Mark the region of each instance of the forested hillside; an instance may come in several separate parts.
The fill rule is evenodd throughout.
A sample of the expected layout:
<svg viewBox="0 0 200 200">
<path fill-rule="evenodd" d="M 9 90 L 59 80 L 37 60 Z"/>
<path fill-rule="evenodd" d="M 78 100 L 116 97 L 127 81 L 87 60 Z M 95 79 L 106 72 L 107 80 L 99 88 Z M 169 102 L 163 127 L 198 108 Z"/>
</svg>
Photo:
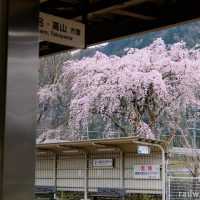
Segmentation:
<svg viewBox="0 0 200 200">
<path fill-rule="evenodd" d="M 90 48 L 86 50 L 81 50 L 78 55 L 77 55 L 79 59 L 86 56 L 93 56 L 97 50 L 108 55 L 116 55 L 121 56 L 125 54 L 124 49 L 131 47 L 132 48 L 142 48 L 152 43 L 156 38 L 160 37 L 164 40 L 166 44 L 172 44 L 177 42 L 182 41 L 186 42 L 187 47 L 192 47 L 196 44 L 199 43 L 200 45 L 200 22 L 193 22 L 195 23 L 191 23 L 183 25 L 168 29 L 165 29 L 161 31 L 152 32 L 145 34 L 124 39 L 119 40 L 114 42 L 111 42 L 106 45 L 102 47 Z"/>
</svg>

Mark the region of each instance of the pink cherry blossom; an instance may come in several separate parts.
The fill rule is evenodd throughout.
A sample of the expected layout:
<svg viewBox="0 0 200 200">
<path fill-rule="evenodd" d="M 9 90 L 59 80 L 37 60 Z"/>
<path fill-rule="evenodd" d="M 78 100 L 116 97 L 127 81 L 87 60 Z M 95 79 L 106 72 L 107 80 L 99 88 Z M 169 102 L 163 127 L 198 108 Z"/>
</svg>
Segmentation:
<svg viewBox="0 0 200 200">
<path fill-rule="evenodd" d="M 76 131 L 80 130 L 86 130 L 91 121 L 103 120 L 107 124 L 105 128 L 109 130 L 115 127 L 123 132 L 125 136 L 129 135 L 133 135 L 150 138 L 154 137 L 152 131 L 154 126 L 163 115 L 172 120 L 182 112 L 189 108 L 200 108 L 200 103 L 198 95 L 200 88 L 200 51 L 198 45 L 192 49 L 187 49 L 185 43 L 181 42 L 168 46 L 159 38 L 150 45 L 142 49 L 128 49 L 127 54 L 121 57 L 113 56 L 108 56 L 97 51 L 93 57 L 82 58 L 82 60 L 66 62 L 61 79 L 63 83 L 59 85 L 59 89 L 53 90 L 54 86 L 41 89 L 38 94 L 41 99 L 50 98 L 57 96 L 56 92 L 60 91 L 60 95 L 64 94 L 66 84 L 62 84 L 70 77 L 73 77 L 71 84 L 72 99 L 70 103 L 70 120 L 69 122 L 70 128 Z"/>
</svg>

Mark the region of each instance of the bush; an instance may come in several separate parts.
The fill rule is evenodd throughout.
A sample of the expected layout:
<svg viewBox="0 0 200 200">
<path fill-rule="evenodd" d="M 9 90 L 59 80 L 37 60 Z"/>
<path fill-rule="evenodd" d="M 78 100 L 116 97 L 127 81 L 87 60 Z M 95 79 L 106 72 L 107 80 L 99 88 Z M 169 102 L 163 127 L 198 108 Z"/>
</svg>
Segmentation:
<svg viewBox="0 0 200 200">
<path fill-rule="evenodd" d="M 128 194 L 125 196 L 125 200 L 162 200 L 161 195 L 157 195 L 143 194 Z M 84 193 L 82 192 L 70 192 L 64 191 L 63 194 L 63 199 L 61 200 L 79 200 L 84 198 Z M 95 193 L 88 193 L 88 198 L 91 199 L 92 199 L 92 195 Z M 58 192 L 57 195 L 58 198 L 61 199 L 61 192 Z M 98 200 L 103 200 L 106 198 L 98 198 Z"/>
<path fill-rule="evenodd" d="M 127 194 L 125 198 L 125 200 L 161 200 L 162 199 L 160 195 L 156 195 L 144 194 Z"/>
<path fill-rule="evenodd" d="M 82 192 L 77 192 L 79 191 L 75 192 L 71 192 L 65 191 L 63 193 L 63 199 L 61 200 L 79 200 L 84 198 L 84 193 Z M 58 192 L 57 195 L 58 199 L 61 199 L 61 192 Z"/>
</svg>

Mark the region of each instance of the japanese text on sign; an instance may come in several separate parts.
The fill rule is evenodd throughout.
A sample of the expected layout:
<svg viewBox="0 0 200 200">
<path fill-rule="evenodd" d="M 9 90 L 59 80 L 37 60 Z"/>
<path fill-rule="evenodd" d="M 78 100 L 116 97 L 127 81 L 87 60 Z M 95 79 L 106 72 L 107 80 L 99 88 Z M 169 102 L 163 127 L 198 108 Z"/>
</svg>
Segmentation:
<svg viewBox="0 0 200 200">
<path fill-rule="evenodd" d="M 93 167 L 113 167 L 113 159 L 94 159 L 93 162 Z"/>
<path fill-rule="evenodd" d="M 134 165 L 134 178 L 143 179 L 159 179 L 160 177 L 160 165 Z"/>
<path fill-rule="evenodd" d="M 69 20 L 51 15 L 44 13 L 40 12 L 39 22 L 40 34 L 40 40 L 48 41 L 51 42 L 63 45 L 74 47 L 84 48 L 85 44 L 85 25 L 79 22 Z"/>
</svg>

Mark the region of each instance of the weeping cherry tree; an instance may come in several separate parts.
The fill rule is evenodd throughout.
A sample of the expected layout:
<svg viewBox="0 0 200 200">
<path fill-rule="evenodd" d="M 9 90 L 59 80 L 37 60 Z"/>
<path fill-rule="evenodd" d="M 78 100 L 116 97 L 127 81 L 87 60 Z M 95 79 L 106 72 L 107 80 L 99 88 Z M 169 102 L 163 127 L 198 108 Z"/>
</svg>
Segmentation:
<svg viewBox="0 0 200 200">
<path fill-rule="evenodd" d="M 169 123 L 171 127 L 177 126 L 177 122 L 181 117 L 181 113 L 185 112 L 189 109 L 200 108 L 199 96 L 200 84 L 200 51 L 198 45 L 191 49 L 187 49 L 184 42 L 177 43 L 168 46 L 159 38 L 150 45 L 142 49 L 127 49 L 127 54 L 121 57 L 113 56 L 108 56 L 97 51 L 95 56 L 84 58 L 80 60 L 66 62 L 63 71 L 61 78 L 62 82 L 52 86 L 52 90 L 49 94 L 49 88 L 40 90 L 39 97 L 51 99 L 55 99 L 56 97 L 63 98 L 61 94 L 65 94 L 66 84 L 68 77 L 73 77 L 71 84 L 71 99 L 69 109 L 70 115 L 69 124 L 69 128 L 77 133 L 81 130 L 87 130 L 91 123 L 100 120 L 104 122 L 106 131 L 119 130 L 126 136 L 131 135 L 149 138 L 154 138 L 153 131 L 157 125 L 159 120 L 165 120 Z"/>
</svg>

